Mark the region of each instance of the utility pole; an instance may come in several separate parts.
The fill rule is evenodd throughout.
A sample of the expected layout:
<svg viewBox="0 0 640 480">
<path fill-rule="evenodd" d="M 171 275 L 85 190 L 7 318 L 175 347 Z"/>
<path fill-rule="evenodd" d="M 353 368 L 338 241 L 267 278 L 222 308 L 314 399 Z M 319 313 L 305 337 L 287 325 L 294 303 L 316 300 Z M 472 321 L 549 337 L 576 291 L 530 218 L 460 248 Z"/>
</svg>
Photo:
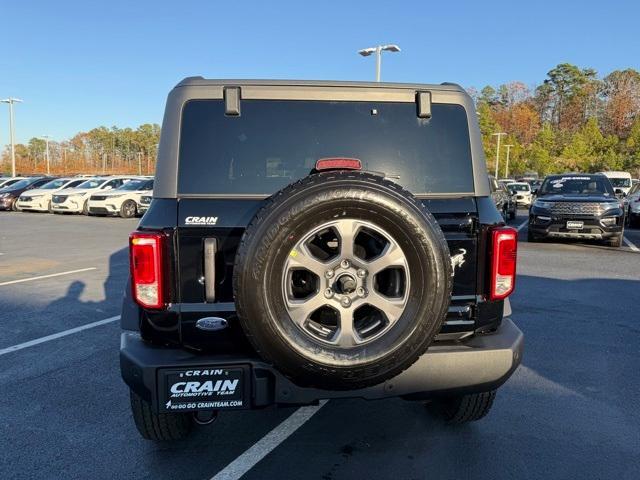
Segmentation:
<svg viewBox="0 0 640 480">
<path fill-rule="evenodd" d="M 381 82 L 381 56 L 383 51 L 400 52 L 400 47 L 394 44 L 389 44 L 387 45 L 379 45 L 375 47 L 366 48 L 358 51 L 359 54 L 366 57 L 375 54 L 376 56 L 376 82 Z"/>
<path fill-rule="evenodd" d="M 44 135 L 40 138 L 45 139 L 46 145 L 45 155 L 47 168 L 47 175 L 51 174 L 50 173 L 50 162 L 49 147 L 49 143 L 50 135 Z"/>
<path fill-rule="evenodd" d="M 20 103 L 23 101 L 17 98 L 9 97 L 10 98 L 0 100 L 1 103 L 5 103 L 9 104 L 10 136 L 11 153 L 12 167 L 12 177 L 16 176 L 15 150 L 14 122 L 14 114 L 13 107 L 14 103 Z"/>
<path fill-rule="evenodd" d="M 142 175 L 142 169 L 141 162 L 142 152 L 137 152 L 136 157 L 137 155 L 138 165 L 138 175 Z"/>
<path fill-rule="evenodd" d="M 506 161 L 505 174 L 505 178 L 508 178 L 509 176 L 509 167 L 510 149 L 515 145 L 509 144 L 505 144 L 504 147 L 507 148 Z"/>
<path fill-rule="evenodd" d="M 495 172 L 495 176 L 496 180 L 498 179 L 499 171 L 499 156 L 500 148 L 501 136 L 506 135 L 506 133 L 504 132 L 500 132 L 498 133 L 493 133 L 492 136 L 497 136 L 497 142 L 496 159 Z"/>
</svg>

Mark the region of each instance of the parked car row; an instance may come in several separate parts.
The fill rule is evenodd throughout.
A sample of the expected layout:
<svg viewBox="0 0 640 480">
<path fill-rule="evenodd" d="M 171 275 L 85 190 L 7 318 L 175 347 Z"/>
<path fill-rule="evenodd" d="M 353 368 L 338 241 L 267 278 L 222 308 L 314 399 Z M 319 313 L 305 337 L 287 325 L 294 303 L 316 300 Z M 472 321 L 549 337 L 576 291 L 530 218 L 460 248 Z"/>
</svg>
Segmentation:
<svg viewBox="0 0 640 480">
<path fill-rule="evenodd" d="M 489 175 L 489 179 L 491 194 L 497 209 L 502 215 L 505 221 L 515 219 L 517 212 L 517 200 L 514 192 L 508 189 L 506 183 L 502 181 L 497 181 L 494 176 Z"/>
<path fill-rule="evenodd" d="M 153 178 L 144 176 L 101 176 L 89 177 L 85 176 L 67 177 L 33 176 L 35 177 L 13 177 L 9 179 L 0 179 L 0 210 L 28 211 L 56 213 L 71 213 L 102 216 L 115 215 L 127 218 L 142 214 L 148 208 L 153 188 Z M 146 205 L 141 203 L 142 197 L 146 197 Z"/>
</svg>

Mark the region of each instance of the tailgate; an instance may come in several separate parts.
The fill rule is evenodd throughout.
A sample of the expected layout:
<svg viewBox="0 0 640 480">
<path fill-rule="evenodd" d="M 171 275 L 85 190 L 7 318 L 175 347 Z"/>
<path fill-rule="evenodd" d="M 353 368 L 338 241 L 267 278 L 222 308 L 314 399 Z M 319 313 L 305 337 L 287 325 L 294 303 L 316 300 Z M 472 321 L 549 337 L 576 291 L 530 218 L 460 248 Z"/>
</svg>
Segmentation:
<svg viewBox="0 0 640 480">
<path fill-rule="evenodd" d="M 180 313 L 182 341 L 187 345 L 202 346 L 208 343 L 207 338 L 215 339 L 217 349 L 231 348 L 241 335 L 235 317 L 235 307 L 233 302 L 232 279 L 235 254 L 244 230 L 264 201 L 257 199 L 181 199 L 178 203 L 177 253 L 178 273 L 175 286 L 178 303 L 176 307 Z M 451 254 L 455 258 L 453 296 L 450 311 L 450 323 L 458 329 L 466 329 L 473 325 L 472 315 L 476 297 L 477 255 L 477 235 L 475 229 L 477 218 L 477 207 L 474 197 L 453 199 L 431 199 L 422 201 L 436 218 L 446 237 Z M 219 332 L 206 333 L 195 328 L 195 321 L 207 316 L 215 316 L 229 319 L 229 328 Z M 207 267 L 205 258 L 209 258 L 215 249 L 215 261 Z M 212 277 L 216 280 L 207 284 L 206 279 Z M 212 240 L 216 246 L 212 250 Z"/>
</svg>

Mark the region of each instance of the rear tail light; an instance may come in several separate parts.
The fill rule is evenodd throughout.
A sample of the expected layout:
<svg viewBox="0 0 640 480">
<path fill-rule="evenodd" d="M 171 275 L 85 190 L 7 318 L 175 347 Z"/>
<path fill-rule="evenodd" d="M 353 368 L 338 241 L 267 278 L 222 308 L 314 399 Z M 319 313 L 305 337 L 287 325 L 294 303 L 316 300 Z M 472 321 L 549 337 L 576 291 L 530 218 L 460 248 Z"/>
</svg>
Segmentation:
<svg viewBox="0 0 640 480">
<path fill-rule="evenodd" d="M 500 227 L 492 230 L 492 252 L 491 287 L 490 296 L 491 300 L 498 300 L 503 299 L 510 295 L 514 290 L 515 286 L 516 272 L 517 248 L 517 237 L 518 233 L 514 228 L 508 227 Z"/>
<path fill-rule="evenodd" d="M 316 161 L 315 169 L 319 171 L 335 169 L 339 169 L 362 170 L 362 164 L 360 160 L 355 158 L 335 158 L 323 158 Z"/>
<path fill-rule="evenodd" d="M 133 297 L 137 303 L 143 307 L 156 309 L 165 307 L 164 288 L 164 272 L 162 259 L 164 236 L 160 233 L 153 233 L 133 232 L 130 236 L 130 262 L 132 289 Z"/>
</svg>

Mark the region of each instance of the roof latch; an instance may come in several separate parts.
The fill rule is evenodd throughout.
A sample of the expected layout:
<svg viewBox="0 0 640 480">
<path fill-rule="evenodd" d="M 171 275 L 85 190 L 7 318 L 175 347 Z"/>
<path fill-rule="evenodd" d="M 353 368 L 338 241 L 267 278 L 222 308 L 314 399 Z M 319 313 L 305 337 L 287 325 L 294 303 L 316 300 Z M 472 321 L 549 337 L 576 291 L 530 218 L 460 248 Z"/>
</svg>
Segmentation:
<svg viewBox="0 0 640 480">
<path fill-rule="evenodd" d="M 427 91 L 416 91 L 417 115 L 420 118 L 429 118 L 432 116 L 431 109 L 431 92 Z"/>
<path fill-rule="evenodd" d="M 225 115 L 232 116 L 240 116 L 240 87 L 224 87 Z"/>
</svg>

